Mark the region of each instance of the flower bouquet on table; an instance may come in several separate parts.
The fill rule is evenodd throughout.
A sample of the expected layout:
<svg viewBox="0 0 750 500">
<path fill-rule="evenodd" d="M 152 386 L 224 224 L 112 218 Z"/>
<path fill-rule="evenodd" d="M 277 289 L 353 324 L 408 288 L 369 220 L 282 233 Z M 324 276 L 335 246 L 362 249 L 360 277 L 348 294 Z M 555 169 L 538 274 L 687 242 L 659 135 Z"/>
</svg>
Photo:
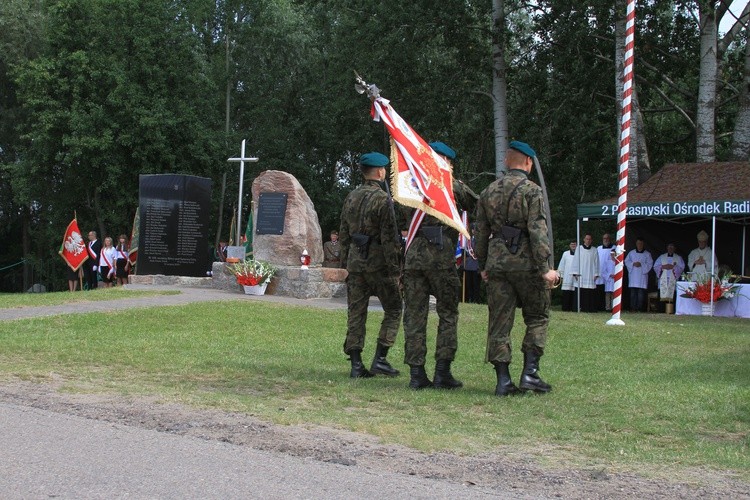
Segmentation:
<svg viewBox="0 0 750 500">
<path fill-rule="evenodd" d="M 266 262 L 255 260 L 245 260 L 229 266 L 231 271 L 235 276 L 238 284 L 242 285 L 245 290 L 245 293 L 250 294 L 262 295 L 271 279 L 276 272 L 276 268 L 270 264 Z"/>
<path fill-rule="evenodd" d="M 702 274 L 695 277 L 695 281 L 687 287 L 682 289 L 681 297 L 696 299 L 702 303 L 707 304 L 724 299 L 730 299 L 736 296 L 739 292 L 740 287 L 737 283 L 738 280 L 730 281 L 731 274 L 725 274 L 722 278 L 714 277 L 710 274 Z"/>
</svg>

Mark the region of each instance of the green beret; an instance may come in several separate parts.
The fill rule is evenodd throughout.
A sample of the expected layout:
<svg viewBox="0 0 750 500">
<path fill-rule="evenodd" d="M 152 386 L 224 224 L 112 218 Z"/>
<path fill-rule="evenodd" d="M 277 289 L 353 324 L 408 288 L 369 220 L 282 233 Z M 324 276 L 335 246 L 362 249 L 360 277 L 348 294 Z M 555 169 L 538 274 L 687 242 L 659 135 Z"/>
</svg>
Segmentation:
<svg viewBox="0 0 750 500">
<path fill-rule="evenodd" d="M 509 148 L 516 150 L 529 157 L 532 158 L 536 157 L 536 152 L 526 143 L 519 141 L 513 141 L 509 143 Z"/>
<path fill-rule="evenodd" d="M 376 152 L 371 152 L 360 155 L 359 164 L 364 167 L 373 168 L 385 168 L 389 163 L 389 159 L 384 155 L 380 153 Z"/>
<path fill-rule="evenodd" d="M 435 152 L 452 160 L 455 160 L 456 156 L 456 152 L 451 148 L 442 142 L 432 142 L 428 144 Z"/>
</svg>

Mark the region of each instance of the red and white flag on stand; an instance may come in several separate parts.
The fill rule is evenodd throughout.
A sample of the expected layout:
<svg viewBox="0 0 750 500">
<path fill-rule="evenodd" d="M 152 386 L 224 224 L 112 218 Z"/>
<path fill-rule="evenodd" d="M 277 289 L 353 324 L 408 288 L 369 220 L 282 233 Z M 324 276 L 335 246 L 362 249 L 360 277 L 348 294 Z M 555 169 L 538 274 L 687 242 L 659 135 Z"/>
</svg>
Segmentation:
<svg viewBox="0 0 750 500">
<path fill-rule="evenodd" d="M 394 199 L 403 205 L 417 209 L 411 222 L 406 243 L 408 249 L 425 215 L 429 214 L 455 229 L 465 236 L 470 237 L 455 204 L 451 166 L 439 155 L 400 117 L 390 105 L 388 100 L 378 96 L 372 103 L 371 115 L 375 121 L 383 121 L 391 137 L 391 188 Z"/>
<path fill-rule="evenodd" d="M 85 261 L 89 258 L 87 250 L 87 247 L 77 223 L 77 219 L 74 218 L 69 224 L 66 230 L 60 249 L 58 253 L 73 271 L 77 271 Z"/>
<path fill-rule="evenodd" d="M 133 227 L 131 233 L 129 245 L 129 250 L 128 259 L 131 266 L 135 265 L 137 260 L 139 243 L 139 232 L 140 220 L 139 207 L 137 207 L 136 212 L 134 218 Z"/>
</svg>

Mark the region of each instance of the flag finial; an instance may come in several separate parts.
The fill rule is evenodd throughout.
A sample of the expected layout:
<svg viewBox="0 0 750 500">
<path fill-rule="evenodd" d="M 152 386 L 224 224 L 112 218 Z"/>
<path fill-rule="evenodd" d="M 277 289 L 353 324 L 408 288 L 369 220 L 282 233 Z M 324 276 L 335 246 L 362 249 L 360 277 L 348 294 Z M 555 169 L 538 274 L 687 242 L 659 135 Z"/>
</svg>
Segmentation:
<svg viewBox="0 0 750 500">
<path fill-rule="evenodd" d="M 374 84 L 367 84 L 366 82 L 356 71 L 354 71 L 356 82 L 354 87 L 357 93 L 362 94 L 366 93 L 368 98 L 371 100 L 374 100 L 380 97 L 380 89 Z"/>
</svg>

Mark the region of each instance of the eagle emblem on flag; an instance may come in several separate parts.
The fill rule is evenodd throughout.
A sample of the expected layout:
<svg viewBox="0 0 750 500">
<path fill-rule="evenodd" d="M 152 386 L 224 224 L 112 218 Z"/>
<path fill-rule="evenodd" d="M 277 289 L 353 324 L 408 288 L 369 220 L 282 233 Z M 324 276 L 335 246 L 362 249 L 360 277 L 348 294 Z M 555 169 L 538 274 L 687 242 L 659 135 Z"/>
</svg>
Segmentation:
<svg viewBox="0 0 750 500">
<path fill-rule="evenodd" d="M 85 244 L 82 237 L 79 232 L 74 231 L 65 239 L 64 246 L 67 251 L 73 255 L 76 256 L 85 251 Z"/>
<path fill-rule="evenodd" d="M 60 249 L 58 253 L 73 271 L 77 271 L 81 266 L 89 257 L 86 246 L 75 218 L 68 224 Z"/>
</svg>

